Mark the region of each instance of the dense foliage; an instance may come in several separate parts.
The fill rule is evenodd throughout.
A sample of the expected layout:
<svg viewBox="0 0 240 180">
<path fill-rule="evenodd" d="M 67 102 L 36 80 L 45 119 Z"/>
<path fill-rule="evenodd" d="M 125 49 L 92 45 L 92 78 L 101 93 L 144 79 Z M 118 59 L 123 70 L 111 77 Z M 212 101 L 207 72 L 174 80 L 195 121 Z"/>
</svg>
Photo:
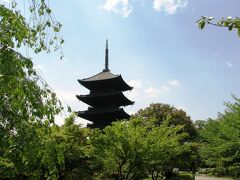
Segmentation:
<svg viewBox="0 0 240 180">
<path fill-rule="evenodd" d="M 94 131 L 93 136 L 89 137 L 94 148 L 93 154 L 95 155 L 102 166 L 102 177 L 108 178 L 125 179 L 141 179 L 149 177 L 149 178 L 156 179 L 165 175 L 166 168 L 171 163 L 171 159 L 179 155 L 185 147 L 179 142 L 188 134 L 184 133 L 179 133 L 182 128 L 181 126 L 169 127 L 167 122 L 163 123 L 159 128 L 148 124 L 141 118 L 139 119 L 133 119 L 128 122 L 124 121 L 120 121 L 115 123 L 111 126 L 105 128 L 103 133 L 100 131 Z"/>
<path fill-rule="evenodd" d="M 51 148 L 48 152 L 46 159 L 43 160 L 52 163 L 53 167 L 57 167 L 56 172 L 58 179 L 63 179 L 70 180 L 68 179 L 80 180 L 87 179 L 85 180 L 91 179 L 95 166 L 93 163 L 93 159 L 89 156 L 89 150 L 90 146 L 88 142 L 89 129 L 80 127 L 82 125 L 75 125 L 75 114 L 72 115 L 65 119 L 64 125 L 60 127 L 55 125 L 51 128 L 51 132 L 48 136 L 48 143 Z"/>
<path fill-rule="evenodd" d="M 240 177 L 240 99 L 234 97 L 235 103 L 225 103 L 226 107 L 227 107 L 224 113 L 219 114 L 218 118 L 215 120 L 209 119 L 204 127 L 200 132 L 202 144 L 201 153 L 203 159 L 206 167 L 213 168 L 209 171 L 216 175 L 229 175 L 235 177 Z"/>
<path fill-rule="evenodd" d="M 19 9 L 18 2 L 14 0 L 10 0 L 8 4 L 0 4 L 0 178 L 4 178 L 23 179 L 27 177 L 35 177 L 56 179 L 58 176 L 57 168 L 63 163 L 58 156 L 56 163 L 54 161 L 52 143 L 49 143 L 50 127 L 54 122 L 54 116 L 62 110 L 61 104 L 57 99 L 55 94 L 34 70 L 32 60 L 19 53 L 17 48 L 28 48 L 37 53 L 43 51 L 50 52 L 51 48 L 57 49 L 60 45 L 62 41 L 59 35 L 60 24 L 52 18 L 51 11 L 44 0 L 38 1 L 28 1 L 29 5 L 25 11 L 29 10 L 29 14 L 24 17 Z M 25 17 L 30 17 L 27 21 Z"/>
<path fill-rule="evenodd" d="M 195 139 L 197 135 L 197 132 L 195 127 L 192 121 L 188 115 L 187 116 L 186 112 L 181 109 L 178 109 L 173 106 L 172 106 L 168 104 L 156 103 L 154 104 L 150 104 L 150 106 L 145 108 L 146 109 L 140 109 L 135 115 L 134 113 L 134 117 L 144 117 L 146 121 L 153 123 L 155 126 L 159 126 L 167 120 L 168 120 L 169 124 L 169 126 L 174 127 L 181 125 L 183 126 L 182 131 L 183 132 L 188 133 L 189 135 L 185 141 L 189 141 Z"/>
<path fill-rule="evenodd" d="M 47 133 L 49 125 L 54 122 L 54 115 L 59 113 L 61 109 L 59 102 L 56 98 L 56 95 L 47 87 L 45 83 L 41 81 L 34 70 L 31 60 L 23 57 L 18 53 L 10 49 L 6 49 L 0 52 L 0 98 L 0 141 L 1 145 L 0 152 L 1 155 L 0 160 L 0 166 L 5 168 L 0 168 L 0 174 L 6 175 L 7 174 L 29 174 L 33 172 L 33 163 L 38 160 L 38 150 L 42 145 L 42 139 L 41 135 Z M 45 85 L 45 89 L 41 87 Z"/>
<path fill-rule="evenodd" d="M 170 128 L 173 128 L 177 126 L 182 126 L 182 128 L 179 133 L 185 133 L 188 135 L 181 139 L 181 144 L 185 145 L 183 150 L 177 155 L 179 156 L 171 157 L 171 162 L 168 163 L 172 166 L 180 168 L 184 170 L 188 170 L 188 171 L 192 170 L 193 172 L 194 173 L 198 163 L 199 163 L 199 157 L 198 153 L 199 145 L 196 141 L 198 136 L 197 131 L 191 119 L 187 114 L 186 112 L 181 109 L 178 109 L 168 104 L 157 103 L 155 104 L 150 104 L 150 106 L 144 109 L 139 110 L 134 116 L 137 117 L 143 117 L 147 123 L 148 122 L 153 123 L 155 127 L 161 127 L 161 125 L 167 121 L 169 123 L 167 123 Z M 169 172 L 169 177 L 173 176 L 173 172 Z"/>
</svg>

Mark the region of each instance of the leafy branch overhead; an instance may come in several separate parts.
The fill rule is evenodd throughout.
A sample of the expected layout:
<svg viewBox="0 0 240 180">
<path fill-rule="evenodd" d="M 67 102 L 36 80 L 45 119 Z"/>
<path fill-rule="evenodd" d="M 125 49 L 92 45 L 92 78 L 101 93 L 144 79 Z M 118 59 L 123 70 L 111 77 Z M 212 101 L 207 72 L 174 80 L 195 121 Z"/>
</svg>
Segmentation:
<svg viewBox="0 0 240 180">
<path fill-rule="evenodd" d="M 10 0 L 9 6 L 3 5 L 5 4 L 0 4 L 0 48 L 18 48 L 24 46 L 31 48 L 36 53 L 43 51 L 48 52 L 55 51 L 59 49 L 61 50 L 61 45 L 64 41 L 60 32 L 62 25 L 55 19 L 54 15 L 48 5 L 47 1 L 41 0 L 33 0 L 27 1 L 28 5 L 28 8 L 24 8 L 24 13 L 20 10 L 21 2 L 18 0 L 19 6 L 15 0 Z"/>
<path fill-rule="evenodd" d="M 63 42 L 60 32 L 61 24 L 55 20 L 54 16 L 49 8 L 46 0 L 31 0 L 27 1 L 28 5 L 24 6 L 24 11 L 20 11 L 19 8 L 26 1 L 20 1 L 10 0 L 8 5 L 0 4 L 0 142 L 1 146 L 0 151 L 0 179 L 21 179 L 26 176 L 33 177 L 40 177 L 37 179 L 57 179 L 58 167 L 62 165 L 61 153 L 55 153 L 54 144 L 45 138 L 50 135 L 50 127 L 54 125 L 55 115 L 59 114 L 62 110 L 61 102 L 58 100 L 56 95 L 41 76 L 35 70 L 31 59 L 24 57 L 20 52 L 23 46 L 36 53 L 43 52 L 49 52 L 60 49 Z M 55 160 L 53 154 L 60 154 L 59 159 Z M 36 171 L 36 167 L 40 168 L 44 166 L 44 171 Z"/>
<path fill-rule="evenodd" d="M 198 26 L 201 30 L 205 28 L 208 24 L 219 27 L 223 27 L 228 28 L 229 31 L 236 30 L 237 30 L 238 35 L 240 38 L 240 19 L 239 17 L 233 18 L 230 16 L 226 17 L 228 18 L 223 18 L 219 20 L 215 20 L 213 17 L 203 16 L 197 21 Z"/>
</svg>

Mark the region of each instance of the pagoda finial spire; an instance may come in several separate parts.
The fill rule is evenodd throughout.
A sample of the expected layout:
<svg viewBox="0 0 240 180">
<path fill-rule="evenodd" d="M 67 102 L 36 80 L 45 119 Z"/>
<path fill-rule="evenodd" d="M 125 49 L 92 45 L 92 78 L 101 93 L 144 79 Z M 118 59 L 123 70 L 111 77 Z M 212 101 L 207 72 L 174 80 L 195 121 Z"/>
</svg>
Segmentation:
<svg viewBox="0 0 240 180">
<path fill-rule="evenodd" d="M 109 63 L 108 50 L 108 38 L 106 41 L 105 57 L 105 69 L 102 71 L 106 72 L 109 71 L 109 67 L 108 69 Z"/>
</svg>

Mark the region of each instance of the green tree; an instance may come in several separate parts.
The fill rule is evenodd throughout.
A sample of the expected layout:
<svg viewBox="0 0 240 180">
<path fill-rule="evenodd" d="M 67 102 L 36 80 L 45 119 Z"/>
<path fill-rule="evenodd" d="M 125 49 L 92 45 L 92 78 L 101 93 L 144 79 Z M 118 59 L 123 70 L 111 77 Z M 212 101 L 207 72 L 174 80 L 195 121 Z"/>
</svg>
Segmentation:
<svg viewBox="0 0 240 180">
<path fill-rule="evenodd" d="M 186 133 L 179 133 L 182 127 L 180 126 L 170 127 L 164 123 L 159 127 L 151 127 L 151 131 L 148 125 L 144 123 L 143 119 L 139 118 L 131 119 L 129 122 L 121 121 L 115 123 L 111 126 L 106 127 L 102 132 L 97 130 L 93 131 L 93 135 L 90 138 L 91 143 L 94 148 L 93 153 L 97 158 L 102 166 L 103 177 L 122 179 L 142 179 L 148 177 L 153 179 L 157 179 L 164 174 L 165 167 L 169 162 L 171 158 L 177 156 L 181 150 L 180 140 L 185 137 Z"/>
<path fill-rule="evenodd" d="M 29 16 L 31 21 L 27 22 L 25 18 L 18 9 L 18 5 L 16 1 L 12 0 L 9 7 L 0 3 L 0 147 L 0 178 L 8 178 L 21 179 L 27 177 L 40 177 L 40 167 L 44 158 L 42 150 L 43 147 L 50 147 L 51 143 L 45 144 L 45 135 L 50 133 L 50 127 L 54 122 L 54 116 L 60 112 L 62 108 L 60 103 L 57 99 L 55 94 L 34 70 L 32 62 L 30 58 L 26 58 L 16 51 L 16 49 L 24 46 L 33 50 L 37 53 L 43 51 L 50 52 L 51 48 L 57 49 L 63 41 L 60 39 L 59 32 L 61 25 L 52 18 L 51 11 L 44 0 L 38 1 L 29 1 Z M 57 173 L 52 166 L 46 166 L 47 176 L 45 178 L 57 179 Z M 62 163 L 59 161 L 59 165 Z"/>
<path fill-rule="evenodd" d="M 0 151 L 1 157 L 1 161 L 10 163 L 12 165 L 6 167 L 9 171 L 4 168 L 1 169 L 0 175 L 4 176 L 10 172 L 27 176 L 33 172 L 34 165 L 38 159 L 37 156 L 38 148 L 41 147 L 41 138 L 38 132 L 44 130 L 46 134 L 50 124 L 54 123 L 54 116 L 61 111 L 61 107 L 55 95 L 43 81 L 39 81 L 39 77 L 33 68 L 31 60 L 23 57 L 19 54 L 10 49 L 5 49 L 4 51 L 0 51 L 0 72 L 1 76 L 0 83 L 1 83 L 0 90 L 0 140 L 1 146 Z"/>
<path fill-rule="evenodd" d="M 63 126 L 53 125 L 50 129 L 49 133 L 45 134 L 41 134 L 41 143 L 42 147 L 38 151 L 40 158 L 39 162 L 40 162 L 38 169 L 35 169 L 35 178 L 44 179 L 50 178 L 53 179 L 74 179 L 78 180 L 91 179 L 95 167 L 91 158 L 88 154 L 89 154 L 88 135 L 88 129 L 74 123 L 76 115 L 73 114 L 66 118 Z"/>
<path fill-rule="evenodd" d="M 202 120 L 196 120 L 194 123 L 195 128 L 199 131 L 200 130 L 204 128 L 207 122 L 208 121 Z"/>
<path fill-rule="evenodd" d="M 203 159 L 209 167 L 213 167 L 215 171 L 213 172 L 217 175 L 230 175 L 236 177 L 240 177 L 240 145 L 240 99 L 235 97 L 234 96 L 235 103 L 225 103 L 226 109 L 224 113 L 220 113 L 216 120 L 209 119 L 206 124 L 200 135 L 201 135 L 202 144 L 201 153 Z"/>
<path fill-rule="evenodd" d="M 65 121 L 64 125 L 59 128 L 56 128 L 53 134 L 55 141 L 57 141 L 57 145 L 61 147 L 64 158 L 64 168 L 60 173 L 61 180 L 62 179 L 67 179 L 82 180 L 86 179 L 87 180 L 92 179 L 93 173 L 95 169 L 95 165 L 93 160 L 89 153 L 90 153 L 89 150 L 90 146 L 88 142 L 89 130 L 88 128 L 82 128 L 82 126 L 74 123 L 75 121 L 76 116 L 77 115 L 73 114 L 71 116 L 65 119 Z"/>
<path fill-rule="evenodd" d="M 170 127 L 175 127 L 179 126 L 179 125 L 183 127 L 180 131 L 180 133 L 185 133 L 189 135 L 184 137 L 186 138 L 181 139 L 181 143 L 185 145 L 181 152 L 182 153 L 177 156 L 171 159 L 171 160 L 168 165 L 172 167 L 172 168 L 169 168 L 168 177 L 168 178 L 174 175 L 173 174 L 173 167 L 183 168 L 184 169 L 190 169 L 194 170 L 196 168 L 198 160 L 198 152 L 197 148 L 200 146 L 195 142 L 197 139 L 197 132 L 195 127 L 192 121 L 188 115 L 183 110 L 175 108 L 175 107 L 168 104 L 157 103 L 155 104 L 150 104 L 150 106 L 144 109 L 139 110 L 134 116 L 137 117 L 143 117 L 145 121 L 157 127 L 161 127 L 162 124 L 165 123 Z"/>
<path fill-rule="evenodd" d="M 184 126 L 183 127 L 182 132 L 185 132 L 190 135 L 188 136 L 186 140 L 192 140 L 196 138 L 197 134 L 196 129 L 190 117 L 190 116 L 187 115 L 186 112 L 180 109 L 175 108 L 175 107 L 168 104 L 156 103 L 154 104 L 150 104 L 150 106 L 145 108 L 146 109 L 140 109 L 135 115 L 134 113 L 134 117 L 142 117 L 146 120 L 145 121 L 153 122 L 156 126 L 161 126 L 161 125 L 164 121 L 168 120 L 169 124 L 169 126 L 174 127 L 180 125 Z"/>
</svg>

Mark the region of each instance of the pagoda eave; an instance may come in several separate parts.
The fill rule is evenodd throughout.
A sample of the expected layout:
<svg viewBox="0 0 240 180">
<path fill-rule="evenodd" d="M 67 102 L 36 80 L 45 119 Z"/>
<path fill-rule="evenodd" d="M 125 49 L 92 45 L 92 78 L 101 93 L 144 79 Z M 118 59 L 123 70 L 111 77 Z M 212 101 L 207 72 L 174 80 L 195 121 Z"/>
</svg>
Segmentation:
<svg viewBox="0 0 240 180">
<path fill-rule="evenodd" d="M 77 98 L 81 101 L 91 106 L 102 106 L 108 104 L 108 105 L 110 104 L 113 106 L 122 106 L 133 105 L 134 103 L 134 102 L 130 100 L 126 97 L 125 98 L 124 94 L 120 91 L 116 92 L 106 93 L 97 94 L 79 95 L 77 95 Z"/>
<path fill-rule="evenodd" d="M 134 88 L 130 86 L 123 80 L 123 79 L 121 75 L 117 75 L 117 76 L 109 78 L 96 80 L 94 79 L 95 80 L 78 79 L 78 82 L 85 87 L 91 91 L 96 91 L 108 88 L 111 88 L 119 90 L 124 91 L 132 90 Z"/>
<path fill-rule="evenodd" d="M 122 108 L 118 108 L 114 109 L 110 109 L 104 110 L 105 109 L 99 110 L 93 109 L 85 111 L 80 111 L 78 112 L 78 116 L 87 120 L 94 122 L 102 122 L 100 121 L 111 122 L 117 120 L 125 119 L 129 119 L 130 117 L 130 115 L 125 112 Z"/>
</svg>

